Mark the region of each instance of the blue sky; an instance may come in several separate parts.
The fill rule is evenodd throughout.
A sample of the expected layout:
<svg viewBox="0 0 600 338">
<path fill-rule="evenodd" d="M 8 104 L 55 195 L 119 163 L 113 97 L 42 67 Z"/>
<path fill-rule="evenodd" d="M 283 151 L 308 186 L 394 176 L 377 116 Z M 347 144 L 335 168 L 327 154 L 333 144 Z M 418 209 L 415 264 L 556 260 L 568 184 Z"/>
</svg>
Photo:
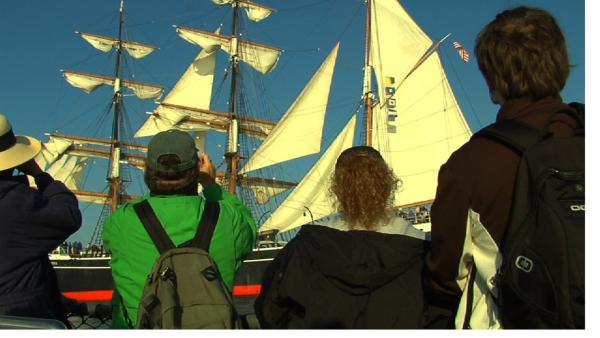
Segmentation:
<svg viewBox="0 0 600 338">
<path fill-rule="evenodd" d="M 111 75 L 115 70 L 112 55 L 98 52 L 75 34 L 75 30 L 92 33 L 116 36 L 118 20 L 118 0 L 3 0 L 0 6 L 0 109 L 12 122 L 15 132 L 46 140 L 45 132 L 58 131 L 62 133 L 103 137 L 110 136 L 110 122 L 100 125 L 110 98 L 110 90 L 99 90 L 89 95 L 69 86 L 58 71 L 65 68 Z M 264 22 L 248 24 L 248 35 L 257 41 L 284 49 L 278 68 L 264 78 L 265 97 L 275 119 L 285 111 L 336 42 L 342 41 L 331 95 L 324 144 L 328 145 L 353 112 L 360 97 L 364 41 L 364 0 L 256 0 L 278 10 Z M 441 50 L 441 57 L 457 98 L 471 127 L 475 131 L 494 120 L 497 109 L 489 100 L 485 83 L 478 70 L 473 52 L 476 33 L 501 10 L 522 4 L 545 8 L 557 17 L 566 35 L 573 69 L 562 96 L 566 101 L 585 101 L 584 0 L 533 0 L 523 1 L 501 0 L 465 0 L 453 1 L 431 0 L 406 0 L 401 3 L 430 37 L 435 41 L 451 32 L 451 37 Z M 126 4 L 126 39 L 158 45 L 159 50 L 142 60 L 129 61 L 127 73 L 140 81 L 160 84 L 170 88 L 198 52 L 198 48 L 180 39 L 172 26 L 176 24 L 211 31 L 224 22 L 224 32 L 229 32 L 230 10 L 216 6 L 208 0 L 128 0 Z M 154 104 L 130 101 L 126 107 L 133 130 L 146 118 L 144 112 L 153 110 Z M 84 229 L 77 233 L 74 239 L 84 240 L 95 224 L 93 208 L 85 211 Z M 471 53 L 472 61 L 465 65 L 452 48 L 451 41 L 460 41 Z M 298 163 L 296 175 L 302 175 L 313 156 Z M 221 56 L 220 71 L 224 68 L 225 58 Z M 220 156 L 215 150 L 213 157 Z"/>
</svg>

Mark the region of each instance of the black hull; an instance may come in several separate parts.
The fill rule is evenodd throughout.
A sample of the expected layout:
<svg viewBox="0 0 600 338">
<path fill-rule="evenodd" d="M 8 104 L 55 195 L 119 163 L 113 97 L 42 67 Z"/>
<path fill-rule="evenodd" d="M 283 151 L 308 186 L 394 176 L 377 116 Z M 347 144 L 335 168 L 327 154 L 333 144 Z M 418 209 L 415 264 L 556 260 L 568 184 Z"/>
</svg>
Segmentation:
<svg viewBox="0 0 600 338">
<path fill-rule="evenodd" d="M 62 258 L 50 258 L 57 275 L 59 288 L 65 297 L 82 302 L 108 302 L 112 297 L 114 285 L 109 264 L 110 257 L 75 257 L 67 258 L 63 256 Z M 263 273 L 268 265 L 279 252 L 282 247 L 254 250 L 248 256 L 237 273 L 234 285 L 234 300 L 240 314 L 252 313 L 254 300 L 260 292 Z"/>
</svg>

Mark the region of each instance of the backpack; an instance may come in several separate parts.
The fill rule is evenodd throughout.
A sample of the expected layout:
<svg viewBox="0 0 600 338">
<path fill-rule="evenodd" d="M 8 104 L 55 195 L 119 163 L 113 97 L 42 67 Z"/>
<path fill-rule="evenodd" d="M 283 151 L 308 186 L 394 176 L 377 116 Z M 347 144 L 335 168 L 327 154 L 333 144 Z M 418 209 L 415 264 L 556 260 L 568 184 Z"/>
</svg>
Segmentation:
<svg viewBox="0 0 600 338">
<path fill-rule="evenodd" d="M 515 120 L 505 120 L 497 122 L 481 130 L 477 135 L 493 139 L 508 146 L 521 155 L 516 180 L 509 220 L 502 246 L 503 262 L 495 278 L 495 284 L 498 288 L 498 296 L 496 300 L 500 310 L 500 320 L 504 328 L 534 328 L 538 329 L 561 328 L 585 328 L 584 309 L 585 305 L 584 268 L 585 217 L 584 104 L 570 103 L 577 112 L 567 111 L 557 112 L 550 120 L 562 113 L 568 113 L 574 116 L 579 124 L 572 137 L 554 139 L 548 129 L 550 121 L 542 131 Z"/>
<path fill-rule="evenodd" d="M 208 251 L 219 213 L 219 203 L 207 202 L 196 234 L 193 239 L 176 248 L 164 230 L 147 200 L 133 206 L 135 210 L 160 253 L 160 256 L 154 264 L 146 282 L 140 301 L 135 329 L 222 329 L 235 328 L 239 326 L 231 295 L 221 278 L 218 269 Z"/>
</svg>

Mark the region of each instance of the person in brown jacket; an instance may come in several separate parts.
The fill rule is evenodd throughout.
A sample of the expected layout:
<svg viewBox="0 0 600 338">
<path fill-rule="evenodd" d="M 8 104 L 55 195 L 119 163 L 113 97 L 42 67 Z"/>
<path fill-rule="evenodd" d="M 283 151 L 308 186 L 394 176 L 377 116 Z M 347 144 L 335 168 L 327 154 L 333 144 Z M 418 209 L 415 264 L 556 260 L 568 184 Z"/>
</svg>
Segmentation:
<svg viewBox="0 0 600 338">
<path fill-rule="evenodd" d="M 501 252 L 503 238 L 508 222 L 517 170 L 520 156 L 508 147 L 487 138 L 474 137 L 451 155 L 448 161 L 440 168 L 437 191 L 431 212 L 432 229 L 431 234 L 431 248 L 426 259 L 429 291 L 438 299 L 442 299 L 453 305 L 456 312 L 454 323 L 457 328 L 462 328 L 465 320 L 466 302 L 465 290 L 470 278 L 475 278 L 472 312 L 468 325 L 472 328 L 501 328 L 497 307 L 492 298 L 498 294 L 494 283 L 494 276 L 502 261 Z M 487 83 L 492 101 L 500 106 L 496 121 L 515 119 L 542 130 L 555 112 L 571 108 L 563 102 L 560 95 L 569 74 L 569 60 L 564 36 L 554 17 L 544 10 L 527 7 L 519 7 L 502 12 L 479 33 L 476 43 L 476 54 L 479 67 Z M 568 114 L 559 114 L 557 120 L 553 118 L 549 128 L 556 137 L 572 136 L 577 122 Z M 473 262 L 477 267 L 476 276 L 469 276 Z"/>
</svg>

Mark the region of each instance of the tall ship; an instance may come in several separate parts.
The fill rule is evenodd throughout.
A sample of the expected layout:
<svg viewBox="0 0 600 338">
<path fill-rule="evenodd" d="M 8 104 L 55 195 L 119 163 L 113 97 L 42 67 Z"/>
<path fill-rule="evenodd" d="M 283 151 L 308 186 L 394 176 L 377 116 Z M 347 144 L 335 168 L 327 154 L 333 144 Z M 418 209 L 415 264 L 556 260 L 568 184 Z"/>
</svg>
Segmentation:
<svg viewBox="0 0 600 338">
<path fill-rule="evenodd" d="M 218 24 L 212 31 L 176 25 L 173 32 L 199 49 L 197 56 L 190 55 L 191 63 L 176 83 L 165 93 L 163 87 L 125 77 L 121 67 L 155 52 L 156 46 L 124 39 L 125 5 L 120 0 L 119 29 L 116 37 L 77 32 L 89 44 L 100 51 L 114 55 L 114 73 L 109 76 L 63 69 L 63 76 L 68 83 L 89 93 L 102 86 L 112 87 L 112 98 L 104 118 L 113 121 L 110 139 L 50 133 L 37 160 L 39 164 L 74 191 L 82 204 L 94 203 L 102 206 L 101 216 L 88 244 L 63 246 L 51 255 L 63 295 L 81 301 L 108 301 L 112 295 L 112 280 L 108 263 L 111 255 L 102 248 L 102 224 L 113 210 L 145 193 L 144 187 L 135 189 L 134 177 L 143 171 L 147 139 L 161 131 L 176 128 L 193 134 L 200 153 L 220 153 L 222 160 L 217 176 L 217 182 L 230 192 L 235 193 L 250 208 L 259 227 L 259 241 L 238 272 L 234 290 L 235 301 L 247 303 L 259 293 L 262 273 L 268 264 L 303 225 L 336 213 L 327 189 L 337 158 L 342 151 L 356 144 L 367 144 L 378 150 L 402 182 L 394 200 L 396 212 L 412 221 L 420 230 L 429 231 L 427 210 L 435 195 L 438 170 L 453 152 L 470 138 L 472 133 L 451 88 L 439 55 L 439 48 L 447 37 L 437 40 L 430 39 L 397 0 L 365 0 L 363 30 L 355 39 L 364 39 L 363 49 L 354 51 L 362 56 L 362 80 L 353 84 L 358 94 L 339 125 L 333 126 L 338 135 L 325 147 L 324 129 L 340 44 L 334 44 L 322 62 L 285 112 L 277 112 L 278 120 L 268 116 L 261 81 L 281 63 L 282 50 L 253 40 L 245 29 L 277 14 L 276 9 L 258 3 L 242 0 L 208 0 L 229 17 L 229 28 Z M 127 125 L 127 114 L 145 114 L 123 110 L 123 100 L 155 100 L 157 104 L 140 126 Z M 90 166 L 102 166 L 97 158 L 109 163 L 105 165 L 107 186 L 101 193 L 84 190 L 85 172 Z M 294 160 L 317 154 L 321 155 L 297 181 L 286 179 L 285 171 L 295 166 Z M 222 138 L 224 146 L 216 150 L 210 148 L 220 142 L 210 142 L 210 137 Z M 222 62 L 227 66 L 223 73 L 216 66 Z M 126 135 L 133 126 L 136 132 Z"/>
</svg>

